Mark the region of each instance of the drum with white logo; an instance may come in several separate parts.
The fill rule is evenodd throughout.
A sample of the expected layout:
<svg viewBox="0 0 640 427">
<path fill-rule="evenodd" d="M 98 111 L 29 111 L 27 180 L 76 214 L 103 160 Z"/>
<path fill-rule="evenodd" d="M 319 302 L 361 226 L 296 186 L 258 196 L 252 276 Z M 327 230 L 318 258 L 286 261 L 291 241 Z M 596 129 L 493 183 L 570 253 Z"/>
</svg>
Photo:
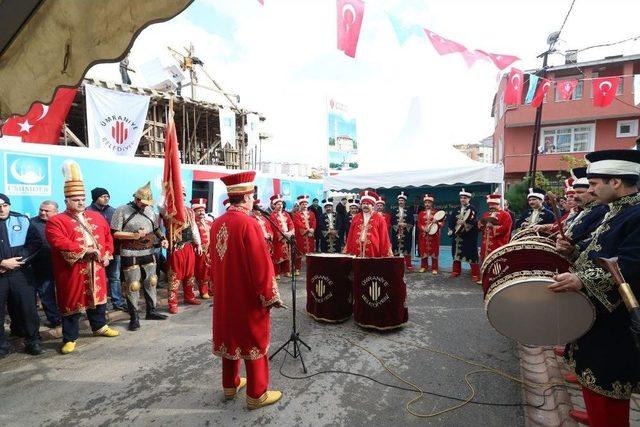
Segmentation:
<svg viewBox="0 0 640 427">
<path fill-rule="evenodd" d="M 324 254 L 312 253 L 306 255 L 307 269 L 307 297 L 306 310 L 310 317 L 318 321 L 335 323 L 344 321 L 350 318 L 352 314 L 352 285 L 350 277 L 353 256 L 344 254 Z"/>
</svg>

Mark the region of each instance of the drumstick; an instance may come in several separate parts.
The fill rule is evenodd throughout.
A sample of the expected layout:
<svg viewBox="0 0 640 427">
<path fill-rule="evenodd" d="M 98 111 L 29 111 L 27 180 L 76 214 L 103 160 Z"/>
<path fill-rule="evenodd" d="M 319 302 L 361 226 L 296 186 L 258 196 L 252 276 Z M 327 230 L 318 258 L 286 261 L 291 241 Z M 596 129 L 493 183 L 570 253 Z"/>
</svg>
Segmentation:
<svg viewBox="0 0 640 427">
<path fill-rule="evenodd" d="M 556 197 L 553 192 L 550 191 L 546 193 L 549 198 L 555 219 L 556 225 L 558 226 L 560 234 L 563 239 L 568 240 L 564 232 L 560 219 L 559 211 L 556 202 Z"/>
</svg>

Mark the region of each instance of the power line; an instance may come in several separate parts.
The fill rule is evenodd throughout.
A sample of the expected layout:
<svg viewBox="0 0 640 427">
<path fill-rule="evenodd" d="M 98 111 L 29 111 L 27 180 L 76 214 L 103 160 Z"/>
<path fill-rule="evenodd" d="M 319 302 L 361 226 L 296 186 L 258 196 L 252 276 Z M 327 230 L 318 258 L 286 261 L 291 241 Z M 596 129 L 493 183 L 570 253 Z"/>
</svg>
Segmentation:
<svg viewBox="0 0 640 427">
<path fill-rule="evenodd" d="M 565 17 L 558 33 L 557 38 L 559 38 L 564 28 L 568 18 L 571 13 L 572 10 L 576 1 L 577 0 L 573 0 L 567 13 L 565 16 Z"/>
</svg>

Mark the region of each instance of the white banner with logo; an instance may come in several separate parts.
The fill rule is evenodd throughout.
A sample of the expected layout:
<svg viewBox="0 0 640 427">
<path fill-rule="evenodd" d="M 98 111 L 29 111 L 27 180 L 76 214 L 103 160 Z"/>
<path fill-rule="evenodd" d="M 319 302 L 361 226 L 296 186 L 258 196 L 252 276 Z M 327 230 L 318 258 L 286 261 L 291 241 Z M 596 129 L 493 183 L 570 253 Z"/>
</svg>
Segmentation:
<svg viewBox="0 0 640 427">
<path fill-rule="evenodd" d="M 219 110 L 220 132 L 221 144 L 224 149 L 228 143 L 232 148 L 236 148 L 236 115 L 231 109 L 227 108 L 223 108 Z"/>
<path fill-rule="evenodd" d="M 245 132 L 247 136 L 248 148 L 249 150 L 257 146 L 259 142 L 259 130 L 258 128 L 260 120 L 259 119 L 259 114 L 251 113 L 246 115 L 246 119 Z"/>
<path fill-rule="evenodd" d="M 88 142 L 90 148 L 96 148 L 110 151 L 118 155 L 127 156 L 134 156 L 138 147 L 140 139 L 142 135 L 150 101 L 150 97 L 129 93 L 120 92 L 94 86 L 85 85 L 86 99 Z"/>
</svg>

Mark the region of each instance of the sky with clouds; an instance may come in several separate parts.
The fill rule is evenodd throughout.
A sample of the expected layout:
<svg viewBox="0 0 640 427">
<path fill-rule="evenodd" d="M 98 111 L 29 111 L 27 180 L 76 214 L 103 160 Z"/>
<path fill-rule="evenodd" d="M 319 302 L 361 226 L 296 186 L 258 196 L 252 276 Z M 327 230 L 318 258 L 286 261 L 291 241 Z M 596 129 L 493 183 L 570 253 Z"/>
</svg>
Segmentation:
<svg viewBox="0 0 640 427">
<path fill-rule="evenodd" d="M 413 37 L 400 46 L 388 18 L 389 13 L 405 23 L 424 27 L 473 49 L 516 55 L 522 59 L 513 65 L 524 70 L 539 67 L 542 61 L 535 57 L 546 49 L 546 36 L 560 27 L 572 0 L 514 1 L 510 0 L 367 0 L 356 59 L 349 58 L 336 49 L 336 0 L 264 0 L 264 7 L 256 0 L 196 0 L 189 8 L 170 21 L 152 26 L 143 31 L 132 47 L 130 61 L 132 69 L 155 58 L 172 63 L 167 46 L 178 48 L 193 43 L 196 55 L 204 61 L 207 72 L 229 92 L 240 94 L 242 107 L 260 112 L 267 117 L 262 130 L 272 135 L 271 141 L 263 147 L 263 160 L 300 162 L 323 166 L 326 161 L 327 99 L 334 98 L 346 104 L 357 121 L 357 136 L 362 166 L 380 164 L 386 155 L 402 150 L 409 156 L 428 156 L 431 144 L 454 144 L 475 142 L 493 134 L 493 120 L 490 116 L 498 70 L 491 63 L 480 61 L 469 70 L 460 55 L 438 56 L 426 37 Z M 640 15 L 640 2 L 625 0 L 577 0 L 556 47 L 562 51 L 615 41 L 639 35 L 636 18 Z M 636 41 L 612 47 L 588 50 L 577 54 L 580 61 L 599 59 L 607 55 L 640 53 L 640 42 Z M 410 122 L 422 137 L 408 145 L 398 140 L 410 108 L 417 100 L 420 106 L 420 119 Z M 117 64 L 103 64 L 90 69 L 87 76 L 119 81 Z M 131 75 L 133 85 L 147 85 L 143 75 L 136 73 Z M 204 99 L 220 100 L 219 95 L 200 90 L 198 96 Z M 565 58 L 558 54 L 550 57 L 550 64 L 562 64 Z M 200 82 L 207 84 L 205 76 L 201 75 Z"/>
</svg>

